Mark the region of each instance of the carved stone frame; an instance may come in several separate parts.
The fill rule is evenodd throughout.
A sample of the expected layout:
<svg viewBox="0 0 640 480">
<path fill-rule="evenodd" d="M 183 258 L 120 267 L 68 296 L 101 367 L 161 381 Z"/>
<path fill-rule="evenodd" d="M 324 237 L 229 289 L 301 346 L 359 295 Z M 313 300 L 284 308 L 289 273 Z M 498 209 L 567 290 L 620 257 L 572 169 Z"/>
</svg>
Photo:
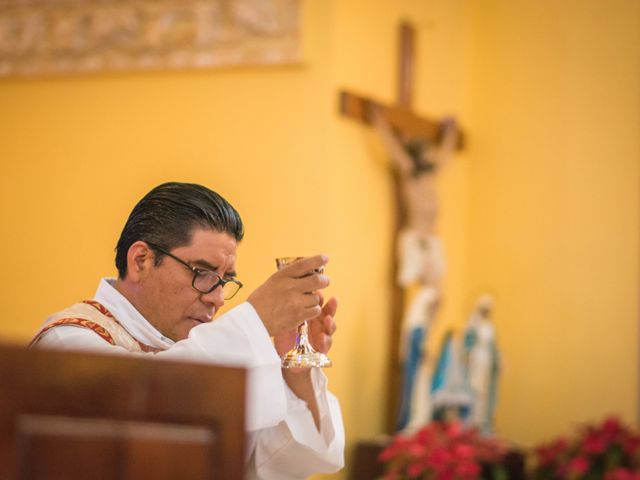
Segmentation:
<svg viewBox="0 0 640 480">
<path fill-rule="evenodd" d="M 299 19 L 299 0 L 0 0 L 0 76 L 82 73 L 105 71 L 205 68 L 224 66 L 290 64 L 300 62 Z"/>
</svg>

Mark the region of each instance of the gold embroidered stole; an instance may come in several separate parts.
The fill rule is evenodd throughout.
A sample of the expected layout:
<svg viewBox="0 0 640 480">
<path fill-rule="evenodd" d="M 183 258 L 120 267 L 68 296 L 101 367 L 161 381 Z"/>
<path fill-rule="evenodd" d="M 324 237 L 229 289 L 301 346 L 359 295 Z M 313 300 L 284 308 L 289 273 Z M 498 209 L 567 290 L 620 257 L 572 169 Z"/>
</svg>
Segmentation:
<svg viewBox="0 0 640 480">
<path fill-rule="evenodd" d="M 94 300 L 85 300 L 51 316 L 29 344 L 29 348 L 33 347 L 42 337 L 48 331 L 53 328 L 64 325 L 90 329 L 104 340 L 112 345 L 122 347 L 131 352 L 150 352 L 154 353 L 163 350 L 146 345 L 134 338 L 103 305 Z"/>
</svg>

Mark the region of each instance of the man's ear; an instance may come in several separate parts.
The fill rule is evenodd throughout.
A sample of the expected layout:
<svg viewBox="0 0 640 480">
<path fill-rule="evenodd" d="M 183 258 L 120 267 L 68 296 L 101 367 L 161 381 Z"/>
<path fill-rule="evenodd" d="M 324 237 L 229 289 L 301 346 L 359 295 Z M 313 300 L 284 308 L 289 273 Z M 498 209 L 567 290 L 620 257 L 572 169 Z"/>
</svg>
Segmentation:
<svg viewBox="0 0 640 480">
<path fill-rule="evenodd" d="M 155 254 L 145 242 L 139 240 L 133 243 L 129 248 L 127 255 L 127 277 L 134 282 L 138 282 L 145 277 L 154 266 L 155 264 Z"/>
</svg>

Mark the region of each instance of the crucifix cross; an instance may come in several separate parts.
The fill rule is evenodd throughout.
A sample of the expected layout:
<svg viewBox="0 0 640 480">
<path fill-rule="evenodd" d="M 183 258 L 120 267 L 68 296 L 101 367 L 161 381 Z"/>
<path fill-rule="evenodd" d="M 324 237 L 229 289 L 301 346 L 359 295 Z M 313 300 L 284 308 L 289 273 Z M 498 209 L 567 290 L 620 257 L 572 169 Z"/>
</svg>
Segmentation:
<svg viewBox="0 0 640 480">
<path fill-rule="evenodd" d="M 407 138 L 419 138 L 432 142 L 436 142 L 442 137 L 442 127 L 440 122 L 419 116 L 411 110 L 413 98 L 413 83 L 415 40 L 415 30 L 409 23 L 403 22 L 400 26 L 399 69 L 397 99 L 397 106 L 391 106 L 367 97 L 346 91 L 340 91 L 340 112 L 344 115 L 358 121 L 368 124 L 372 123 L 369 107 L 373 104 L 378 107 L 382 115 L 392 127 Z M 459 143 L 457 147 L 462 148 L 462 133 L 458 132 Z"/>
<path fill-rule="evenodd" d="M 398 138 L 388 141 L 386 146 L 390 155 L 394 157 L 393 143 L 405 142 L 416 138 L 433 146 L 443 141 L 451 141 L 446 130 L 446 123 L 422 117 L 412 111 L 415 44 L 415 30 L 409 23 L 403 22 L 399 30 L 399 55 L 397 97 L 396 105 L 386 105 L 373 99 L 346 91 L 340 91 L 340 110 L 342 114 L 357 121 L 380 128 L 381 121 L 386 126 L 388 139 L 393 136 Z M 398 238 L 394 235 L 392 246 L 392 268 L 390 291 L 392 292 L 391 313 L 390 358 L 387 370 L 387 382 L 390 394 L 387 400 L 387 430 L 393 433 L 400 397 L 402 375 L 401 366 L 397 363 L 402 317 L 405 310 L 403 289 L 396 280 L 398 275 L 399 265 L 396 254 L 398 250 Z M 409 160 L 404 160 L 404 172 L 394 168 L 394 190 L 396 210 L 395 221 L 396 233 L 411 222 L 407 210 L 406 189 L 403 194 L 403 175 L 407 176 L 406 165 Z M 458 130 L 453 138 L 455 147 L 462 148 L 462 133 Z M 397 166 L 402 170 L 403 162 L 395 158 Z M 414 167 L 425 167 L 419 161 Z"/>
</svg>

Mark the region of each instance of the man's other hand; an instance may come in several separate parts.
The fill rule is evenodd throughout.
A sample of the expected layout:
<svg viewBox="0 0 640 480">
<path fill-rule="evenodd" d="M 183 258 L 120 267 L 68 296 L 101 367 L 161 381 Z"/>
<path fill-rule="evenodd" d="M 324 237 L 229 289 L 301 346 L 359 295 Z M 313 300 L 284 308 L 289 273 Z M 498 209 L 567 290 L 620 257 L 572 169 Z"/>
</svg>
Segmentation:
<svg viewBox="0 0 640 480">
<path fill-rule="evenodd" d="M 329 285 L 329 278 L 321 272 L 328 261 L 328 257 L 324 255 L 303 258 L 283 268 L 275 273 L 249 296 L 248 301 L 254 308 L 260 317 L 270 335 L 274 337 L 278 337 L 283 334 L 291 334 L 300 323 L 320 317 L 324 310 L 321 305 L 323 300 L 320 291 Z M 323 331 L 316 327 L 317 331 Z"/>
<path fill-rule="evenodd" d="M 324 305 L 319 315 L 312 319 L 308 320 L 308 336 L 311 344 L 315 350 L 326 354 L 330 350 L 332 343 L 332 337 L 336 330 L 336 323 L 334 318 L 337 310 L 338 301 L 334 298 L 330 298 Z M 294 347 L 297 334 L 297 328 L 274 337 L 274 345 L 279 355 L 282 356 Z"/>
</svg>

